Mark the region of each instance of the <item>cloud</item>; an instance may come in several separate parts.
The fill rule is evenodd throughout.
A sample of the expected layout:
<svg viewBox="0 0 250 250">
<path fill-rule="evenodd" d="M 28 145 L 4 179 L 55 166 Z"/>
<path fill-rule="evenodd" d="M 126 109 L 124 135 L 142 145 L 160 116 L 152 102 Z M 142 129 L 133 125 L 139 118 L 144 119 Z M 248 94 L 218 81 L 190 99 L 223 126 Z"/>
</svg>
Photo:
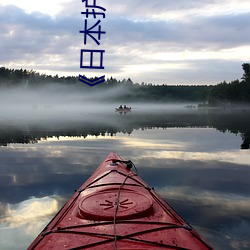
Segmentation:
<svg viewBox="0 0 250 250">
<path fill-rule="evenodd" d="M 13 5 L 0 6 L 0 26 L 1 30 L 0 63 L 4 66 L 18 68 L 26 68 L 48 73 L 53 72 L 60 75 L 77 75 L 80 71 L 80 49 L 105 49 L 104 64 L 107 75 L 117 77 L 121 79 L 130 77 L 135 81 L 142 82 L 167 83 L 217 83 L 225 80 L 229 81 L 241 77 L 240 65 L 250 59 L 246 54 L 242 57 L 241 48 L 249 49 L 250 29 L 248 24 L 250 20 L 250 14 L 247 10 L 248 2 L 244 0 L 240 6 L 233 0 L 227 1 L 223 0 L 217 1 L 164 1 L 160 0 L 139 2 L 130 0 L 123 2 L 119 2 L 111 0 L 106 0 L 101 3 L 102 7 L 106 8 L 105 19 L 101 19 L 101 29 L 106 32 L 101 39 L 101 45 L 97 46 L 90 37 L 87 37 L 87 45 L 83 45 L 84 35 L 78 32 L 84 29 L 85 16 L 80 13 L 85 10 L 85 6 L 82 2 L 70 1 L 66 2 L 58 13 L 53 16 L 38 11 L 28 12 L 21 8 Z M 86 70 L 93 75 L 98 75 L 99 71 L 93 70 Z M 94 24 L 97 19 L 89 18 L 89 22 Z M 235 51 L 232 59 L 230 55 L 229 49 Z M 205 71 L 201 78 L 200 72 Z M 222 63 L 224 67 L 217 67 Z"/>
<path fill-rule="evenodd" d="M 225 15 L 213 17 L 196 17 L 188 22 L 177 21 L 173 22 L 169 22 L 166 20 L 156 20 L 139 21 L 117 17 L 109 19 L 105 24 L 108 28 L 107 29 L 108 38 L 103 40 L 108 41 L 108 44 L 125 46 L 128 45 L 131 47 L 139 48 L 149 44 L 152 49 L 159 51 L 159 47 L 155 46 L 161 42 L 167 46 L 162 51 L 170 50 L 174 52 L 177 50 L 179 51 L 183 51 L 183 49 L 195 50 L 199 49 L 217 49 L 235 47 L 249 44 L 250 33 L 243 32 L 249 30 L 248 24 L 250 20 L 250 13 L 246 14 L 232 15 Z M 242 38 L 242 32 L 246 33 Z"/>
</svg>

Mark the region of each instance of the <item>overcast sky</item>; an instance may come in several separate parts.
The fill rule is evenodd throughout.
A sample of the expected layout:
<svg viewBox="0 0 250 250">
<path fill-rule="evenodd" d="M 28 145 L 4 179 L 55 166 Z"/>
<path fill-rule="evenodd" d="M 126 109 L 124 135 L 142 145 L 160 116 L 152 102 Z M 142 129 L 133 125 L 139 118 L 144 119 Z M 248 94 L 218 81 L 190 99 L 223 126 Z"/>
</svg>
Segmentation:
<svg viewBox="0 0 250 250">
<path fill-rule="evenodd" d="M 96 0 L 96 4 L 106 9 L 104 18 L 99 14 L 95 20 L 92 14 L 88 18 L 88 28 L 100 20 L 101 30 L 107 33 L 101 35 L 99 46 L 88 36 L 86 46 L 84 42 L 84 34 L 78 33 L 85 28 L 84 22 L 87 16 L 80 13 L 86 10 L 85 4 L 80 0 L 45 0 L 41 1 L 27 0 L 0 0 L 0 66 L 11 68 L 33 69 L 37 72 L 62 76 L 84 74 L 88 76 L 112 76 L 121 80 L 129 77 L 135 82 L 144 82 L 156 84 L 214 84 L 224 81 L 240 79 L 243 73 L 241 65 L 245 62 L 250 62 L 250 0 L 244 0 L 125 0 Z M 81 49 L 105 50 L 103 61 L 104 69 L 80 69 L 80 53 Z M 89 0 L 88 4 L 93 4 L 93 0 Z M 96 39 L 98 35 L 92 34 Z"/>
</svg>

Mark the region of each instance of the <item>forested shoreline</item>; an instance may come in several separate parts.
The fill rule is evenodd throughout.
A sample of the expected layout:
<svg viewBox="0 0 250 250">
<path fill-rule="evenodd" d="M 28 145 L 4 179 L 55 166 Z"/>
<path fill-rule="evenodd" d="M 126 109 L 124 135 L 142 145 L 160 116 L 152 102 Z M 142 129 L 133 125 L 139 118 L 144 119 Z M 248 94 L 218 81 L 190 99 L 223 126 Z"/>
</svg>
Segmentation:
<svg viewBox="0 0 250 250">
<path fill-rule="evenodd" d="M 141 101 L 156 102 L 170 102 L 181 101 L 198 102 L 205 106 L 215 106 L 233 104 L 250 104 L 250 64 L 247 63 L 242 64 L 243 74 L 242 78 L 228 82 L 224 81 L 215 85 L 171 85 L 165 84 L 159 85 L 155 85 L 151 83 L 134 83 L 130 78 L 121 80 L 118 80 L 112 77 L 106 79 L 106 81 L 95 86 L 91 87 L 79 81 L 79 76 L 74 76 L 60 77 L 57 75 L 53 76 L 39 73 L 33 70 L 19 69 L 11 69 L 3 67 L 0 67 L 0 88 L 20 88 L 34 89 L 54 84 L 68 86 L 73 89 L 75 88 L 85 93 L 89 91 L 93 92 L 97 91 L 106 90 L 117 87 L 118 90 L 118 94 L 113 96 L 113 101 L 118 101 L 128 100 L 131 102 Z"/>
</svg>

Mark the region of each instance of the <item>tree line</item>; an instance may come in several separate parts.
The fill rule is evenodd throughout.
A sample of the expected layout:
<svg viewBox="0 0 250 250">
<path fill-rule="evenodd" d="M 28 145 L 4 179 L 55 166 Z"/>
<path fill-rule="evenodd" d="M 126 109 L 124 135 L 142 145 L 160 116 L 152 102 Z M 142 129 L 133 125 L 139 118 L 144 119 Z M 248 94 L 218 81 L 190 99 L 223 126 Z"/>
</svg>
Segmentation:
<svg viewBox="0 0 250 250">
<path fill-rule="evenodd" d="M 244 72 L 242 77 L 241 80 L 236 80 L 232 81 L 229 83 L 225 82 L 225 81 L 221 83 L 214 86 L 211 90 L 211 92 L 209 96 L 209 103 L 214 104 L 219 104 L 223 102 L 225 103 L 229 102 L 234 103 L 250 103 L 250 65 L 249 63 L 245 63 L 241 65 Z"/>
<path fill-rule="evenodd" d="M 99 84 L 93 87 L 91 87 L 79 81 L 79 76 L 74 76 L 60 77 L 57 75 L 53 76 L 45 74 L 41 74 L 33 70 L 19 69 L 11 69 L 3 67 L 0 67 L 0 87 L 6 87 L 4 88 L 12 87 L 35 88 L 52 84 L 62 84 L 73 87 L 80 88 L 82 92 L 91 91 L 98 91 L 116 87 L 120 88 L 120 93 L 113 96 L 113 101 L 124 101 L 129 100 L 130 102 L 137 101 L 162 102 L 179 101 L 201 102 L 205 105 L 209 105 L 213 106 L 222 105 L 230 103 L 250 103 L 250 64 L 247 63 L 242 64 L 243 74 L 242 78 L 228 82 L 224 81 L 215 85 L 170 85 L 166 84 L 160 85 L 155 85 L 151 83 L 134 83 L 130 78 L 121 80 L 111 77 L 106 79 L 105 82 Z"/>
</svg>

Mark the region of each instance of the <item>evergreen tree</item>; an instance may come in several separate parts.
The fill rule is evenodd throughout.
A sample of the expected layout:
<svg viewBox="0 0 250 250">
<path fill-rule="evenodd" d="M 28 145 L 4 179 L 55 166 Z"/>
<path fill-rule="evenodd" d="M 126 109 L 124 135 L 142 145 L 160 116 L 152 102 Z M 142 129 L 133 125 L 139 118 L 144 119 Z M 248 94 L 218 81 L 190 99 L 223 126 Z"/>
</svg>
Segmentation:
<svg viewBox="0 0 250 250">
<path fill-rule="evenodd" d="M 250 64 L 249 63 L 245 63 L 241 65 L 243 66 L 242 67 L 244 72 L 243 77 L 242 76 L 243 81 L 248 82 L 250 82 Z"/>
</svg>

